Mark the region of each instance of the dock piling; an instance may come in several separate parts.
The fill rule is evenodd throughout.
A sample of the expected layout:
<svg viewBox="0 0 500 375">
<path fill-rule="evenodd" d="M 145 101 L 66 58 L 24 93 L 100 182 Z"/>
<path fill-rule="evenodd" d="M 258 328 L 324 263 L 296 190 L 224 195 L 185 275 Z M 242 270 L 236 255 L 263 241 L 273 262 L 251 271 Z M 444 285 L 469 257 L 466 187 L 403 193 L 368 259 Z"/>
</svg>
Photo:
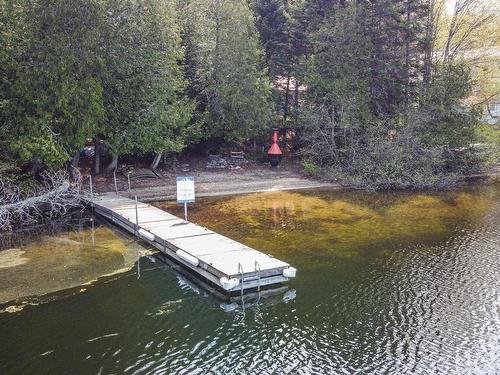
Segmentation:
<svg viewBox="0 0 500 375">
<path fill-rule="evenodd" d="M 92 176 L 93 175 L 89 175 L 90 194 L 91 207 L 95 206 L 94 205 L 93 187 Z"/>
<path fill-rule="evenodd" d="M 259 299 L 260 297 L 260 291 L 261 287 L 260 283 L 261 279 L 261 271 L 260 266 L 257 260 L 255 260 L 255 270 L 258 271 L 258 287 Z"/>
<path fill-rule="evenodd" d="M 240 262 L 239 264 L 238 262 L 238 273 L 240 274 L 240 278 L 241 294 L 242 300 L 243 298 L 243 289 L 244 291 L 243 284 L 243 276 L 244 272 L 243 267 Z"/>
<path fill-rule="evenodd" d="M 135 220 L 135 233 L 138 238 L 139 235 L 139 228 L 138 211 L 138 203 L 137 196 L 135 196 Z"/>
</svg>

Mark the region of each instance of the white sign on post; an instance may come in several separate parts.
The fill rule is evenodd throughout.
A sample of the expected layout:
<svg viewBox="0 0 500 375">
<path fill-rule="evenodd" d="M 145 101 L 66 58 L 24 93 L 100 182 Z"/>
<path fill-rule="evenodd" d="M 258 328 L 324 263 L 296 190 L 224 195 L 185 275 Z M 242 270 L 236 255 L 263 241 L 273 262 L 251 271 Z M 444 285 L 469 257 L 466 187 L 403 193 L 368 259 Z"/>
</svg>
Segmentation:
<svg viewBox="0 0 500 375">
<path fill-rule="evenodd" d="M 187 203 L 191 203 L 195 201 L 194 177 L 190 176 L 181 176 L 177 178 L 177 203 L 184 203 L 185 219 L 187 222 Z"/>
<path fill-rule="evenodd" d="M 195 177 L 177 177 L 177 203 L 191 203 L 195 201 L 194 178 Z"/>
</svg>

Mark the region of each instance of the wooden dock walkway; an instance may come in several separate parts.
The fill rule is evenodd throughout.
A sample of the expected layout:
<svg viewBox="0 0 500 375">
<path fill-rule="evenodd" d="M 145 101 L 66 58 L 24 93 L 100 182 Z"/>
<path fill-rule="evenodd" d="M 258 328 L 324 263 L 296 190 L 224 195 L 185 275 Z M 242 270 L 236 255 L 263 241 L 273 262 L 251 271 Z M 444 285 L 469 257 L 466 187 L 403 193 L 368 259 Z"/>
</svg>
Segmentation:
<svg viewBox="0 0 500 375">
<path fill-rule="evenodd" d="M 265 254 L 206 228 L 184 220 L 146 203 L 138 202 L 137 208 L 134 200 L 126 198 L 113 194 L 105 194 L 93 198 L 92 202 L 96 212 L 123 229 L 138 236 L 203 279 L 228 294 L 232 294 L 243 291 L 281 283 L 286 281 L 291 277 L 295 277 L 296 270 L 288 264 L 269 255 Z"/>
</svg>

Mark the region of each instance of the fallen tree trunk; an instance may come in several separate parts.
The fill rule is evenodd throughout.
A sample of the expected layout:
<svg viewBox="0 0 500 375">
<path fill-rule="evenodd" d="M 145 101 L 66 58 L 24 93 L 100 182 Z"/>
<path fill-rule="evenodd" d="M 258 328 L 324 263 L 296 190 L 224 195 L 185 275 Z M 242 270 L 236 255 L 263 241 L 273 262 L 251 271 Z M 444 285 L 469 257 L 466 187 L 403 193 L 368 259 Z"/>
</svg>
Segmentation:
<svg viewBox="0 0 500 375">
<path fill-rule="evenodd" d="M 19 188 L 4 183 L 0 181 L 0 231 L 12 230 L 14 227 L 32 224 L 43 219 L 52 218 L 65 215 L 70 209 L 82 206 L 82 199 L 80 181 L 76 183 L 70 183 L 68 174 L 61 172 L 53 172 L 45 175 L 44 181 L 41 185 L 36 193 L 27 197 Z"/>
</svg>

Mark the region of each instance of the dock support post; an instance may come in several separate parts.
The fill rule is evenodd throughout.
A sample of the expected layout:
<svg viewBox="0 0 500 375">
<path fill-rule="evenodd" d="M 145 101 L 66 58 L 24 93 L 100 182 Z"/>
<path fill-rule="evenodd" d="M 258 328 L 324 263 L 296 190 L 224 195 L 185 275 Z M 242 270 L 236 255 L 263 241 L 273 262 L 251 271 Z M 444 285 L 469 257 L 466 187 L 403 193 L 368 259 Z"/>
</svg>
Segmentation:
<svg viewBox="0 0 500 375">
<path fill-rule="evenodd" d="M 139 244 L 140 243 L 136 242 L 136 246 L 137 260 L 137 279 L 140 279 L 141 275 L 140 262 L 141 259 L 140 254 Z"/>
<path fill-rule="evenodd" d="M 90 194 L 91 208 L 91 215 L 92 213 L 91 221 L 92 225 L 91 229 L 92 241 L 93 246 L 95 246 L 95 236 L 94 229 L 95 231 L 94 214 L 94 203 L 93 188 L 92 175 L 89 175 Z"/>
<path fill-rule="evenodd" d="M 242 300 L 243 298 L 243 290 L 244 292 L 243 285 L 243 272 L 244 274 L 243 268 L 241 264 L 242 263 L 238 263 L 238 272 L 240 275 L 240 280 L 241 296 Z"/>
<path fill-rule="evenodd" d="M 136 236 L 138 237 L 139 226 L 138 217 L 138 203 L 137 196 L 135 196 L 135 216 L 136 220 L 135 231 Z"/>
<path fill-rule="evenodd" d="M 93 176 L 89 175 L 90 192 L 91 206 L 92 207 L 94 206 L 93 197 L 93 188 L 92 177 Z"/>
<path fill-rule="evenodd" d="M 240 274 L 241 300 L 242 304 L 242 308 L 243 316 L 245 315 L 245 307 L 244 296 L 243 281 L 243 277 L 244 271 L 242 266 L 241 263 L 238 263 L 238 273 Z"/>
<path fill-rule="evenodd" d="M 260 299 L 261 282 L 261 271 L 259 263 L 255 259 L 255 269 L 258 273 L 258 291 L 259 297 Z"/>
<path fill-rule="evenodd" d="M 95 246 L 95 222 L 93 216 L 91 219 L 91 230 L 92 244 L 94 248 Z"/>
</svg>

